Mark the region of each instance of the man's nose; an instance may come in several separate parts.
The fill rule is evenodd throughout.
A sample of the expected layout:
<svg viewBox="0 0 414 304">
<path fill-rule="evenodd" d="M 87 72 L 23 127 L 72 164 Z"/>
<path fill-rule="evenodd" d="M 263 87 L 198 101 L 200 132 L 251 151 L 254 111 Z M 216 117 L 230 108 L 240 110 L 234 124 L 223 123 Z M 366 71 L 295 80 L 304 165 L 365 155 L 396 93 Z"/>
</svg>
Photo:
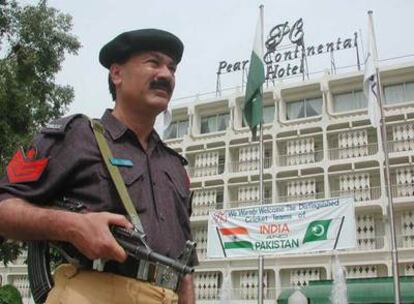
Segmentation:
<svg viewBox="0 0 414 304">
<path fill-rule="evenodd" d="M 162 65 L 161 65 L 159 70 L 158 75 L 159 78 L 163 78 L 169 80 L 171 83 L 171 80 L 173 80 L 175 76 L 174 75 L 174 71 L 172 71 L 170 67 L 168 65 L 164 64 Z"/>
</svg>

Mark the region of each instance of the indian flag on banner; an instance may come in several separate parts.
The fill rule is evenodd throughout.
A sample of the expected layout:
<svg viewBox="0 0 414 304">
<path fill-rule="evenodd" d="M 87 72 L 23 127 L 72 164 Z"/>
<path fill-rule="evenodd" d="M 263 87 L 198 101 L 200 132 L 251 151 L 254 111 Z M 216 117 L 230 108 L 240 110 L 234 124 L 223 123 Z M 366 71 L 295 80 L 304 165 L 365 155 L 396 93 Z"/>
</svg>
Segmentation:
<svg viewBox="0 0 414 304">
<path fill-rule="evenodd" d="M 257 128 L 260 124 L 262 119 L 262 86 L 265 80 L 265 75 L 263 57 L 262 32 L 261 29 L 261 18 L 259 18 L 256 28 L 253 49 L 250 60 L 244 106 L 243 111 L 245 122 L 249 125 L 254 138 L 256 135 Z"/>
<path fill-rule="evenodd" d="M 217 229 L 222 237 L 223 244 L 223 248 L 224 250 L 231 249 L 253 249 L 253 245 L 250 241 L 246 240 L 248 236 L 248 232 L 247 228 L 240 226 L 234 226 L 236 227 L 231 227 L 221 228 Z"/>
</svg>

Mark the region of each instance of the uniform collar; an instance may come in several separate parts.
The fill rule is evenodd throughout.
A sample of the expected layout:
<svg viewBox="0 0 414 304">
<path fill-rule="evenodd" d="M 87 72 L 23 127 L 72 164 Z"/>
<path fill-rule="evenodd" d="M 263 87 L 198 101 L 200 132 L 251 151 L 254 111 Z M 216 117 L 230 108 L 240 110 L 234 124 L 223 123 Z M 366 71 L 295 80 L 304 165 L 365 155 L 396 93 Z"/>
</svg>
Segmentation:
<svg viewBox="0 0 414 304">
<path fill-rule="evenodd" d="M 101 119 L 102 122 L 106 131 L 110 134 L 111 138 L 115 141 L 122 137 L 123 135 L 129 131 L 133 134 L 133 132 L 126 126 L 114 116 L 112 114 L 112 110 L 110 109 L 106 109 Z M 160 144 L 161 140 L 157 132 L 153 129 L 153 130 L 150 135 L 150 139 L 149 146 L 156 146 L 159 142 Z"/>
</svg>

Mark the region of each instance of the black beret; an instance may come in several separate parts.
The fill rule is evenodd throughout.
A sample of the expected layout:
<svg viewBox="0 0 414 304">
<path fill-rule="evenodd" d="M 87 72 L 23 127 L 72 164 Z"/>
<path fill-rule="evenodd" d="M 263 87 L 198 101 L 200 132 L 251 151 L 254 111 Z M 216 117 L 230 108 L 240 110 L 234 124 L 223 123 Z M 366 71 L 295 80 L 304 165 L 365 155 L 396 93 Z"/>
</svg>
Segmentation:
<svg viewBox="0 0 414 304">
<path fill-rule="evenodd" d="M 183 44 L 179 38 L 169 32 L 157 29 L 139 29 L 141 30 L 136 30 L 125 32 L 119 35 L 102 47 L 99 54 L 99 60 L 102 65 L 108 69 L 114 63 L 123 63 L 133 54 L 142 51 L 159 51 L 169 56 L 177 62 L 180 63 L 184 47 Z"/>
</svg>

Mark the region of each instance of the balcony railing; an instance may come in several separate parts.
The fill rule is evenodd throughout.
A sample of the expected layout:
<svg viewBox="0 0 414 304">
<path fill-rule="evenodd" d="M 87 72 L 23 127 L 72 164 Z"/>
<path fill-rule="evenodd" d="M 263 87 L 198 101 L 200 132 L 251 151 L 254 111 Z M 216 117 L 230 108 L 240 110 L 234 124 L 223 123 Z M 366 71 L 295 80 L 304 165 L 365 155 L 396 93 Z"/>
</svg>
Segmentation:
<svg viewBox="0 0 414 304">
<path fill-rule="evenodd" d="M 371 144 L 367 145 L 364 145 L 355 147 L 339 148 L 328 149 L 329 160 L 347 159 L 352 158 L 363 157 L 367 156 L 374 155 L 378 152 L 378 145 L 376 144 Z"/>
<path fill-rule="evenodd" d="M 325 197 L 325 196 L 324 192 L 314 192 L 316 193 L 312 193 L 300 195 L 293 195 L 279 196 L 277 200 L 278 203 L 288 202 L 297 201 L 301 201 L 315 199 L 320 199 Z"/>
<path fill-rule="evenodd" d="M 381 187 L 369 187 L 371 188 L 357 189 L 350 190 L 336 191 L 332 191 L 331 194 L 332 197 L 340 197 L 351 196 L 353 197 L 355 202 L 361 202 L 365 201 L 376 200 L 380 198 L 381 196 Z"/>
<path fill-rule="evenodd" d="M 414 139 L 405 139 L 407 140 L 402 140 L 388 141 L 387 145 L 389 153 L 397 152 L 412 151 L 414 150 Z"/>
<path fill-rule="evenodd" d="M 357 238 L 357 247 L 356 249 L 360 251 L 364 251 L 377 250 L 384 249 L 385 240 L 385 236 L 375 236 L 373 237 L 363 237 Z"/>
<path fill-rule="evenodd" d="M 391 188 L 392 194 L 394 198 L 413 197 L 414 195 L 414 184 L 408 183 L 410 184 L 392 185 Z"/>
<path fill-rule="evenodd" d="M 224 300 L 228 300 L 233 301 L 230 303 L 238 304 L 253 303 L 257 303 L 257 287 L 253 286 L 246 288 L 230 288 L 218 289 L 209 291 L 201 290 L 196 289 L 195 294 L 196 292 L 197 303 L 220 304 L 224 303 Z M 273 286 L 272 288 L 264 287 L 263 293 L 263 297 L 266 303 L 275 303 L 276 297 L 276 290 Z M 222 300 L 219 299 L 222 297 Z"/>
<path fill-rule="evenodd" d="M 224 292 L 229 292 L 231 299 L 238 300 L 244 300 L 242 303 L 246 303 L 244 301 L 252 300 L 256 300 L 254 303 L 258 302 L 257 301 L 258 291 L 257 285 L 257 281 L 249 287 L 239 288 L 233 288 Z M 277 289 L 273 288 L 264 287 L 263 292 L 263 299 L 266 300 L 276 300 L 276 290 Z"/>
<path fill-rule="evenodd" d="M 218 209 L 222 209 L 223 207 L 223 202 L 206 202 L 204 203 L 193 203 L 193 209 L 192 216 L 207 216 L 211 210 L 212 211 Z"/>
<path fill-rule="evenodd" d="M 212 288 L 207 288 L 209 287 L 202 285 L 204 286 L 196 286 L 195 291 L 197 302 L 213 304 L 219 304 L 220 302 L 219 297 L 220 299 L 220 291 L 218 287 Z"/>
<path fill-rule="evenodd" d="M 24 274 L 9 274 L 8 277 L 9 284 L 15 286 L 19 291 L 24 301 L 30 299 L 30 295 L 31 295 L 30 291 L 30 287 L 28 277 L 28 275 Z"/>
<path fill-rule="evenodd" d="M 198 167 L 190 166 L 187 168 L 189 176 L 194 178 L 199 177 L 214 176 L 222 174 L 224 171 L 225 166 L 225 162 L 220 162 L 217 164 L 213 165 L 209 165 L 201 167 Z"/>
<path fill-rule="evenodd" d="M 261 202 L 258 200 L 252 200 L 250 201 L 233 201 L 229 202 L 227 208 L 240 208 L 258 205 L 261 205 Z M 263 199 L 263 204 L 271 204 L 272 202 L 272 198 L 268 197 Z"/>
<path fill-rule="evenodd" d="M 318 151 L 302 153 L 298 154 L 287 155 L 279 155 L 277 158 L 277 165 L 280 166 L 292 166 L 306 164 L 318 162 L 322 161 L 323 157 L 323 150 L 318 150 Z"/>
<path fill-rule="evenodd" d="M 397 247 L 400 248 L 414 248 L 414 235 L 406 234 L 404 235 L 399 235 L 395 238 L 397 238 Z"/>
<path fill-rule="evenodd" d="M 259 170 L 260 165 L 260 161 L 258 160 L 253 160 L 251 161 L 241 161 L 229 162 L 228 166 L 229 172 L 237 172 L 254 171 Z M 263 159 L 263 163 L 264 169 L 269 169 L 272 165 L 272 159 L 271 157 L 267 157 Z"/>
<path fill-rule="evenodd" d="M 196 250 L 198 259 L 203 261 L 207 259 L 207 248 L 199 248 L 197 244 Z"/>
</svg>

